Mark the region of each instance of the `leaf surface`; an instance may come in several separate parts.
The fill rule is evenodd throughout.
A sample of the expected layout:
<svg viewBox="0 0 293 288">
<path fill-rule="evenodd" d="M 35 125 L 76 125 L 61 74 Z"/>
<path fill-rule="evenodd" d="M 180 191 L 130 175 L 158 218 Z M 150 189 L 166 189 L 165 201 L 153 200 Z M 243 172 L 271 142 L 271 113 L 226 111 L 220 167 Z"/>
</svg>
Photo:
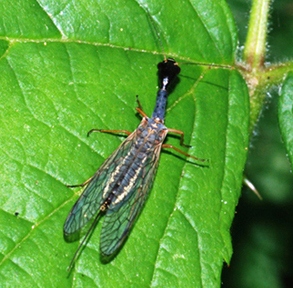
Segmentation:
<svg viewBox="0 0 293 288">
<path fill-rule="evenodd" d="M 293 128 L 292 130 L 293 117 L 293 72 L 289 72 L 283 84 L 280 97 L 279 104 L 279 109 L 278 113 L 279 119 L 279 123 L 282 135 L 291 165 L 292 165 L 293 161 Z"/>
<path fill-rule="evenodd" d="M 93 134 L 87 139 L 87 132 L 93 128 L 134 130 L 141 120 L 135 112 L 137 94 L 146 114 L 150 116 L 155 103 L 157 84 L 156 66 L 163 58 L 159 43 L 146 10 L 152 15 L 166 53 L 180 62 L 201 62 L 233 65 L 237 40 L 236 29 L 225 1 L 200 1 L 167 1 L 153 2 L 118 1 L 113 2 L 80 1 L 76 2 L 56 1 L 25 2 L 11 1 L 11 5 L 1 2 L 0 44 L 1 62 L 0 92 L 1 122 L 0 135 L 1 195 L 0 206 L 1 230 L 0 281 L 9 286 L 38 287 L 163 287 L 219 287 L 223 259 L 229 263 L 232 251 L 229 231 L 240 192 L 248 139 L 249 100 L 245 84 L 238 71 L 182 64 L 180 78 L 169 97 L 165 123 L 167 127 L 185 131 L 185 143 L 192 145 L 189 150 L 179 147 L 179 138 L 171 136 L 165 141 L 199 158 L 209 159 L 209 166 L 196 163 L 171 150 L 162 153 L 153 189 L 139 218 L 125 244 L 115 259 L 106 264 L 100 257 L 99 246 L 100 222 L 70 275 L 66 270 L 79 242 L 65 243 L 62 230 L 66 216 L 82 191 L 69 189 L 65 185 L 82 183 L 92 175 L 124 138 L 106 134 Z"/>
</svg>

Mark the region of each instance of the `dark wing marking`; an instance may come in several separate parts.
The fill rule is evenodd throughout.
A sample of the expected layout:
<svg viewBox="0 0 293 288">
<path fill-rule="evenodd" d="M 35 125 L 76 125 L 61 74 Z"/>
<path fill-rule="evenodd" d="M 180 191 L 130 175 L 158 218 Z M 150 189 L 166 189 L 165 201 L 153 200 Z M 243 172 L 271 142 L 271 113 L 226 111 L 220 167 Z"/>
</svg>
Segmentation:
<svg viewBox="0 0 293 288">
<path fill-rule="evenodd" d="M 129 135 L 125 140 L 107 159 L 97 171 L 86 187 L 84 191 L 75 204 L 71 210 L 65 222 L 63 231 L 65 236 L 75 233 L 91 220 L 92 217 L 96 214 L 107 198 L 111 192 L 119 175 L 124 172 L 116 170 L 120 165 L 128 154 L 131 149 L 133 145 L 133 141 L 136 131 Z"/>
<path fill-rule="evenodd" d="M 137 173 L 135 176 L 135 180 L 127 193 L 127 195 L 121 202 L 113 200 L 106 213 L 101 232 L 100 244 L 100 248 L 103 255 L 109 256 L 115 252 L 123 242 L 136 218 L 139 214 L 145 202 L 153 183 L 158 165 L 159 156 L 160 156 L 161 145 L 158 145 L 155 149 L 150 152 L 146 159 L 145 163 L 142 163 L 133 169 L 132 173 Z"/>
</svg>

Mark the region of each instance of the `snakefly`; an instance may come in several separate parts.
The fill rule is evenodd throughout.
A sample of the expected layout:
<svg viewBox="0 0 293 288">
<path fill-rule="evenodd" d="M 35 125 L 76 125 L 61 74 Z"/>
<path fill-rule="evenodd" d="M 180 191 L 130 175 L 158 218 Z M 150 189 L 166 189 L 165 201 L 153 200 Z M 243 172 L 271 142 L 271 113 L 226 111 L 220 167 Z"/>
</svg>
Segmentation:
<svg viewBox="0 0 293 288">
<path fill-rule="evenodd" d="M 89 132 L 88 135 L 94 131 L 109 133 L 124 133 L 128 135 L 126 139 L 112 154 L 102 165 L 92 177 L 82 185 L 70 186 L 71 187 L 83 186 L 87 185 L 84 191 L 71 210 L 64 224 L 64 236 L 67 237 L 76 233 L 93 218 L 96 217 L 75 254 L 68 269 L 70 269 L 81 247 L 98 220 L 101 214 L 105 214 L 100 237 L 100 250 L 102 255 L 108 257 L 114 254 L 124 241 L 141 210 L 146 200 L 153 183 L 158 165 L 161 148 L 171 148 L 184 155 L 200 161 L 208 161 L 206 160 L 197 158 L 181 151 L 171 145 L 163 144 L 165 138 L 168 132 L 176 133 L 180 135 L 180 144 L 183 145 L 184 135 L 182 131 L 167 128 L 164 124 L 165 112 L 168 95 L 167 89 L 169 85 L 180 72 L 180 68 L 174 59 L 166 59 L 166 56 L 164 60 L 158 64 L 158 72 L 160 88 L 157 94 L 156 104 L 151 119 L 144 113 L 138 100 L 138 105 L 137 112 L 143 116 L 143 118 L 137 129 L 132 133 L 122 130 L 108 130 L 94 129 Z"/>
</svg>

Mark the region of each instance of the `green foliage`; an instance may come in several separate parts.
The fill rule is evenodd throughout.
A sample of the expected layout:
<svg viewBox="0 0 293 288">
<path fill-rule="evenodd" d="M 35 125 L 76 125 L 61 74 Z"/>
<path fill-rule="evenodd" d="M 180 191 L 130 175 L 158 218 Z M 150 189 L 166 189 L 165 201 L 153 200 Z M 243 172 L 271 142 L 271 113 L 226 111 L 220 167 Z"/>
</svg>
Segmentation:
<svg viewBox="0 0 293 288">
<path fill-rule="evenodd" d="M 230 229 L 240 192 L 248 145 L 249 127 L 249 98 L 245 81 L 237 70 L 222 69 L 182 64 L 180 78 L 169 97 L 165 123 L 167 127 L 182 130 L 186 135 L 185 142 L 193 146 L 187 152 L 197 157 L 209 159 L 208 166 L 188 160 L 172 151 L 162 152 L 159 168 L 151 194 L 138 220 L 117 257 L 107 264 L 102 260 L 99 251 L 99 235 L 102 222 L 98 224 L 70 274 L 66 270 L 79 244 L 65 242 L 62 229 L 67 215 L 80 194 L 80 189 L 68 189 L 66 184 L 79 184 L 91 177 L 101 164 L 119 145 L 124 138 L 106 134 L 92 134 L 90 138 L 85 137 L 91 128 L 135 130 L 140 121 L 135 112 L 137 94 L 147 115 L 151 116 L 157 89 L 156 64 L 164 58 L 146 9 L 153 18 L 167 56 L 173 57 L 179 62 L 199 62 L 234 65 L 237 45 L 237 30 L 226 1 L 150 1 L 142 2 L 122 1 L 80 1 L 74 2 L 56 1 L 9 1 L 0 1 L 0 103 L 1 111 L 0 146 L 1 188 L 0 207 L 0 282 L 10 287 L 69 287 L 73 286 L 84 287 L 220 287 L 223 260 L 229 263 L 232 253 Z M 179 138 L 170 136 L 166 143 L 179 147 Z"/>
<path fill-rule="evenodd" d="M 281 97 L 279 103 L 279 119 L 281 131 L 283 136 L 285 145 L 288 152 L 288 156 L 290 160 L 291 163 L 293 163 L 293 125 L 292 127 L 293 119 L 293 72 L 290 72 L 284 82 L 281 93 Z"/>
</svg>

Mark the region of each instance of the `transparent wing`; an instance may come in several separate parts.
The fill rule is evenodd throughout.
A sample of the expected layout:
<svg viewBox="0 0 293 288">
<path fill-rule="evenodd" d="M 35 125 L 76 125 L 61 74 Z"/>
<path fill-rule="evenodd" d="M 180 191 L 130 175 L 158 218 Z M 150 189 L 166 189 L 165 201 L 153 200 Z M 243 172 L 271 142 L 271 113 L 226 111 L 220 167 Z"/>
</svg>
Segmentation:
<svg viewBox="0 0 293 288">
<path fill-rule="evenodd" d="M 65 222 L 63 230 L 65 236 L 75 233 L 91 220 L 91 219 L 99 210 L 111 192 L 115 184 L 115 179 L 120 176 L 123 170 L 117 171 L 124 159 L 128 154 L 133 144 L 135 132 L 126 138 L 121 144 L 101 166 L 87 185 L 84 191 L 71 210 Z"/>
<path fill-rule="evenodd" d="M 153 183 L 158 165 L 159 156 L 160 156 L 161 145 L 158 145 L 155 149 L 151 151 L 151 154 L 146 156 L 146 161 L 142 161 L 141 165 L 134 163 L 133 171 L 130 170 L 129 173 L 135 181 L 130 181 L 131 185 L 125 194 L 126 196 L 122 199 L 118 197 L 117 199 L 112 201 L 111 204 L 106 213 L 101 232 L 100 244 L 100 248 L 103 255 L 109 256 L 115 252 L 123 242 L 136 218 L 140 212 L 142 208 Z"/>
</svg>

